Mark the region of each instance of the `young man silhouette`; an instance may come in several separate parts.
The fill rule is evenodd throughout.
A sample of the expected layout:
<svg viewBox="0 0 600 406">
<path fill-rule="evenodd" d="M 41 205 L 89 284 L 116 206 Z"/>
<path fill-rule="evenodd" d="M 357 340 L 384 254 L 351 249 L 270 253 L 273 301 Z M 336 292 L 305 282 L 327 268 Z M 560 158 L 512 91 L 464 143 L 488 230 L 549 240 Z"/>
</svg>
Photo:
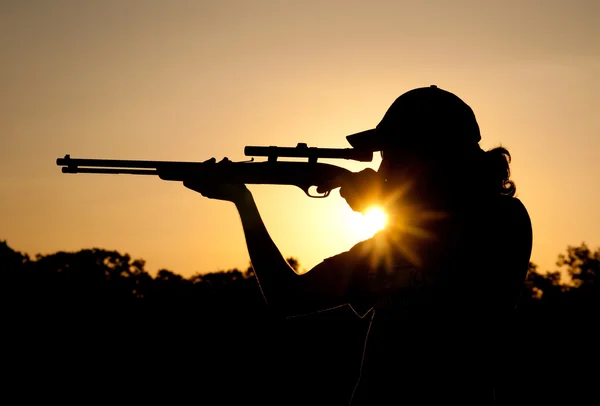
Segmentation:
<svg viewBox="0 0 600 406">
<path fill-rule="evenodd" d="M 498 383 L 507 372 L 502 361 L 508 350 L 504 344 L 510 337 L 507 321 L 514 308 L 527 273 L 532 246 L 532 227 L 527 211 L 515 194 L 515 185 L 510 179 L 510 153 L 501 147 L 486 151 L 479 148 L 480 130 L 472 109 L 457 96 L 447 91 L 432 86 L 410 90 L 396 99 L 376 128 L 349 136 L 348 140 L 354 147 L 382 151 L 382 162 L 377 172 L 367 169 L 345 179 L 335 179 L 322 188 L 340 187 L 340 194 L 355 211 L 363 211 L 374 203 L 384 207 L 389 217 L 388 227 L 369 239 L 359 243 L 347 251 L 327 259 L 300 276 L 287 263 L 268 233 L 250 192 L 244 185 L 221 185 L 191 178 L 184 185 L 209 198 L 233 202 L 239 212 L 251 261 L 267 304 L 280 315 L 303 314 L 348 304 L 360 315 L 370 317 L 371 323 L 360 378 L 353 392 L 348 397 L 352 404 L 429 404 L 433 401 L 485 402 L 495 399 Z"/>
</svg>

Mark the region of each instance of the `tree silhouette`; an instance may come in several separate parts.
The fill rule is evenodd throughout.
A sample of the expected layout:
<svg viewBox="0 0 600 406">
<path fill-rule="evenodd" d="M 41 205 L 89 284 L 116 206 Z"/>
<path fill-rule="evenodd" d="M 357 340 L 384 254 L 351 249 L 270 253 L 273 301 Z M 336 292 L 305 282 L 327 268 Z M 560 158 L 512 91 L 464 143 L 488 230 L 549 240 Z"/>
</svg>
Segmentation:
<svg viewBox="0 0 600 406">
<path fill-rule="evenodd" d="M 144 261 L 119 252 L 97 248 L 31 256 L 12 249 L 5 241 L 0 241 L 0 270 L 4 336 L 8 339 L 5 368 L 17 370 L 23 365 L 47 366 L 45 380 L 60 388 L 68 380 L 93 393 L 110 393 L 111 387 L 152 394 L 157 385 L 184 390 L 178 379 L 186 379 L 176 372 L 187 370 L 193 364 L 194 396 L 209 403 L 236 403 L 254 399 L 266 404 L 264 382 L 268 381 L 288 396 L 300 381 L 305 395 L 296 394 L 294 399 L 308 401 L 316 396 L 332 405 L 340 401 L 340 394 L 351 389 L 357 366 L 353 362 L 364 341 L 365 325 L 344 310 L 284 321 L 274 320 L 266 305 L 251 267 L 196 274 L 188 278 L 163 268 L 153 276 L 146 271 Z M 558 255 L 557 270 L 543 273 L 531 262 L 516 315 L 513 353 L 506 359 L 511 378 L 504 383 L 509 399 L 535 403 L 544 399 L 555 400 L 561 395 L 574 399 L 590 395 L 596 375 L 569 374 L 593 360 L 595 335 L 592 331 L 598 317 L 600 248 L 593 251 L 584 243 L 578 246 L 568 246 L 566 252 Z M 129 383 L 107 385 L 107 370 L 126 375 Z M 295 270 L 300 271 L 300 262 L 292 256 L 286 260 Z M 292 351 L 286 350 L 288 342 L 298 343 Z M 280 396 L 277 390 L 270 395 Z"/>
<path fill-rule="evenodd" d="M 543 273 L 539 273 L 537 264 L 529 263 L 529 269 L 522 293 L 521 300 L 519 305 L 521 309 L 533 310 L 531 308 L 538 308 L 542 306 L 550 307 L 559 303 L 568 287 L 561 282 L 561 275 L 559 271 Z"/>
<path fill-rule="evenodd" d="M 557 263 L 558 267 L 565 268 L 572 281 L 575 288 L 582 289 L 590 293 L 596 293 L 598 288 L 598 283 L 600 279 L 600 247 L 595 252 L 591 251 L 585 243 L 582 243 L 579 247 L 571 246 L 567 247 L 567 254 L 560 254 Z"/>
</svg>

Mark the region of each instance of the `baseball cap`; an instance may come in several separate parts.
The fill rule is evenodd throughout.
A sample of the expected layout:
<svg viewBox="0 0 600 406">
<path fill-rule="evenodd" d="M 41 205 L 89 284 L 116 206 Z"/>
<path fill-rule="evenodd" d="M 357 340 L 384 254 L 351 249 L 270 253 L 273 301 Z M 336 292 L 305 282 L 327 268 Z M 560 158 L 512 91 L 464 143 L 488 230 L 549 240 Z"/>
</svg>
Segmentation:
<svg viewBox="0 0 600 406">
<path fill-rule="evenodd" d="M 439 148 L 457 150 L 476 147 L 481 139 L 479 127 L 473 111 L 462 99 L 451 92 L 432 86 L 413 89 L 401 95 L 393 102 L 376 128 L 346 136 L 349 143 L 355 148 L 379 151 L 386 149 L 396 149 L 416 147 Z"/>
</svg>

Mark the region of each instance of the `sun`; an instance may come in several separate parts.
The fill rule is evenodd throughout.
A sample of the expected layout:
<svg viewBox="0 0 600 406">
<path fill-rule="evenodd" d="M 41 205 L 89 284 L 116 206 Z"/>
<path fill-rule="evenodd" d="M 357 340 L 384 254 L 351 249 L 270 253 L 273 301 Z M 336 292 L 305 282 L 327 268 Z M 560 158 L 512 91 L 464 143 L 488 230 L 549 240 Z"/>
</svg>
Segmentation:
<svg viewBox="0 0 600 406">
<path fill-rule="evenodd" d="M 362 240 L 370 238 L 376 233 L 384 229 L 387 224 L 387 216 L 384 210 L 377 206 L 373 206 L 366 210 L 363 214 L 352 211 L 350 224 L 351 228 L 356 235 L 356 237 Z"/>
<path fill-rule="evenodd" d="M 363 216 L 364 217 L 365 225 L 364 227 L 371 231 L 375 233 L 384 229 L 387 223 L 387 216 L 385 212 L 381 208 L 377 207 L 372 207 L 367 210 Z"/>
</svg>

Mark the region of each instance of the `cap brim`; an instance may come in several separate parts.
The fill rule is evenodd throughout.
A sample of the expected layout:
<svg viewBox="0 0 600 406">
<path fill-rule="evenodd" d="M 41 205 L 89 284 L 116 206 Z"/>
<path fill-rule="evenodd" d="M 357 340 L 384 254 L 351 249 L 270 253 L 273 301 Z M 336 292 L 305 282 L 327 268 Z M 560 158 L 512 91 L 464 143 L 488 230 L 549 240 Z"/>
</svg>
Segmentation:
<svg viewBox="0 0 600 406">
<path fill-rule="evenodd" d="M 353 148 L 375 152 L 376 151 L 380 151 L 382 148 L 381 137 L 377 133 L 376 128 L 368 130 L 346 136 L 347 140 Z"/>
</svg>

